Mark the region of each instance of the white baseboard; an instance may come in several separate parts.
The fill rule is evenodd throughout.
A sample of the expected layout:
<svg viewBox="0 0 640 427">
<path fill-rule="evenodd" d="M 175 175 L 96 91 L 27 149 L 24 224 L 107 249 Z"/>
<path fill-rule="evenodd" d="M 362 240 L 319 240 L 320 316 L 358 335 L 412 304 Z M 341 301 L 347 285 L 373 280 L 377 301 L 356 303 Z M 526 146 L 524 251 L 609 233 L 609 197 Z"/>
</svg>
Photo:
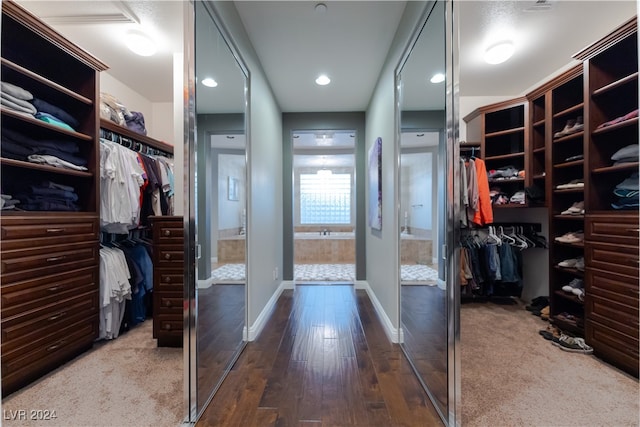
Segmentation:
<svg viewBox="0 0 640 427">
<path fill-rule="evenodd" d="M 432 257 L 432 265 L 436 266 L 436 270 L 437 268 L 439 259 L 436 255 L 435 257 Z"/>
<path fill-rule="evenodd" d="M 272 312 L 276 305 L 277 301 L 285 287 L 285 283 L 290 283 L 282 281 L 263 309 L 253 324 L 249 328 L 247 332 L 243 332 L 243 337 L 244 335 L 246 341 L 254 341 L 259 335 L 269 319 Z"/>
<path fill-rule="evenodd" d="M 291 289 L 289 290 L 295 289 L 295 282 L 291 280 L 292 281 L 287 280 L 289 281 L 282 281 L 281 287 L 282 286 L 284 291 L 284 289 L 289 289 Z"/>
<path fill-rule="evenodd" d="M 446 282 L 438 278 L 437 283 L 438 288 L 443 289 L 441 290 L 446 290 Z"/>
<path fill-rule="evenodd" d="M 383 328 L 387 336 L 392 343 L 396 343 L 400 342 L 398 328 L 394 328 L 393 324 L 380 303 L 367 281 L 357 281 L 355 284 L 357 289 L 365 289 L 375 309 L 378 316 L 381 321 Z"/>
<path fill-rule="evenodd" d="M 214 280 L 213 276 L 212 276 L 207 279 L 203 280 L 197 280 L 197 285 L 198 289 L 204 289 L 208 288 L 213 285 Z"/>
</svg>

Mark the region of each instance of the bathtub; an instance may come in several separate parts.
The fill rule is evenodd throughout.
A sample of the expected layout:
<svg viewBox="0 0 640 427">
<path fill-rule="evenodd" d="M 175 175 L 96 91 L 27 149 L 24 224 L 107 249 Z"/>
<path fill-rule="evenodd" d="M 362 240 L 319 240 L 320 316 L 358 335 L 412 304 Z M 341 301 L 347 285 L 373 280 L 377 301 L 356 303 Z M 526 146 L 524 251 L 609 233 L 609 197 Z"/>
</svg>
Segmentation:
<svg viewBox="0 0 640 427">
<path fill-rule="evenodd" d="M 355 263 L 355 232 L 335 232 L 325 235 L 315 230 L 315 232 L 296 232 L 294 235 L 294 262 L 297 264 L 325 264 L 348 263 Z"/>
</svg>

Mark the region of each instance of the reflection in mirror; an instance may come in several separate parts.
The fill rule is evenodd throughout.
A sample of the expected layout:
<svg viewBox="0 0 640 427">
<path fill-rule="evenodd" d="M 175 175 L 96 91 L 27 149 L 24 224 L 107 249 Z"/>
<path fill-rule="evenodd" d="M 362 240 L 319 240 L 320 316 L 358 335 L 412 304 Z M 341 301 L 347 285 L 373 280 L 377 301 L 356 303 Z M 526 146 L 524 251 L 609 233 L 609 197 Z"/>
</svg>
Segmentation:
<svg viewBox="0 0 640 427">
<path fill-rule="evenodd" d="M 442 189 L 446 183 L 444 174 L 445 116 L 445 20 L 443 2 L 438 2 L 434 7 L 399 73 L 400 93 L 400 268 L 402 347 L 426 390 L 443 417 L 448 413 L 447 350 L 447 331 L 445 265 L 438 253 L 443 244 L 443 231 L 446 203 Z"/>
<path fill-rule="evenodd" d="M 242 348 L 245 323 L 246 289 L 246 155 L 245 132 L 245 91 L 246 77 L 216 24 L 212 14 L 202 2 L 195 2 L 196 113 L 197 145 L 195 190 L 197 211 L 196 232 L 199 255 L 196 266 L 197 287 L 196 340 L 196 369 L 197 413 L 201 412 L 206 406 Z"/>
</svg>

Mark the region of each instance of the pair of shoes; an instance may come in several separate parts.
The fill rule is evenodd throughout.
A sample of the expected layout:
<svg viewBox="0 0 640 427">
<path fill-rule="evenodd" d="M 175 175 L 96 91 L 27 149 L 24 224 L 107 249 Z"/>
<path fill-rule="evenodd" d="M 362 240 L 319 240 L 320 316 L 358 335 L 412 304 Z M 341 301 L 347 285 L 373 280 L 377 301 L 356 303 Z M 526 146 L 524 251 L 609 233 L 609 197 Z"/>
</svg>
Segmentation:
<svg viewBox="0 0 640 427">
<path fill-rule="evenodd" d="M 582 270 L 584 270 L 584 257 L 580 257 L 578 258 L 573 258 L 564 260 L 558 263 L 558 266 L 566 268 L 574 268 L 578 269 L 578 266 L 582 266 Z"/>
<path fill-rule="evenodd" d="M 559 138 L 584 130 L 583 117 L 579 116 L 575 119 L 571 119 L 567 120 L 565 127 L 561 131 L 554 133 L 554 138 Z"/>
<path fill-rule="evenodd" d="M 556 241 L 564 243 L 578 243 L 583 241 L 584 239 L 584 233 L 580 230 L 581 231 L 572 232 L 568 232 L 561 236 L 555 238 Z"/>
<path fill-rule="evenodd" d="M 552 344 L 557 346 L 565 351 L 589 354 L 593 353 L 593 348 L 585 343 L 584 338 L 573 337 L 563 334 L 562 333 L 557 342 L 553 340 Z"/>
<path fill-rule="evenodd" d="M 525 306 L 526 310 L 531 312 L 538 311 L 538 312 L 543 308 L 549 304 L 549 300 L 547 296 L 541 296 L 534 298 L 529 305 Z"/>
<path fill-rule="evenodd" d="M 559 338 L 561 337 L 563 333 L 562 332 L 557 326 L 549 324 L 546 329 L 540 330 L 539 333 L 541 335 L 547 340 L 549 340 L 555 342 L 559 342 Z"/>
<path fill-rule="evenodd" d="M 541 310 L 536 310 L 532 311 L 532 314 L 537 316 L 541 318 L 544 312 L 547 316 L 548 318 L 549 310 L 549 305 L 545 305 L 545 306 L 540 309 Z M 544 319 L 542 320 L 546 320 L 548 319 Z"/>
<path fill-rule="evenodd" d="M 550 311 L 550 307 L 549 306 L 545 306 L 540 312 L 540 316 L 542 320 L 547 321 L 549 320 Z"/>
<path fill-rule="evenodd" d="M 583 280 L 578 278 L 574 278 L 572 281 L 562 287 L 562 290 L 568 293 L 572 293 L 576 295 L 578 295 L 578 291 L 579 289 L 583 289 Z"/>
<path fill-rule="evenodd" d="M 574 202 L 571 207 L 561 212 L 561 215 L 582 215 L 585 213 L 584 206 L 584 201 L 580 201 L 578 202 Z"/>
<path fill-rule="evenodd" d="M 567 189 L 580 188 L 584 188 L 584 179 L 574 179 L 567 183 L 558 185 L 557 184 L 556 189 Z"/>
</svg>

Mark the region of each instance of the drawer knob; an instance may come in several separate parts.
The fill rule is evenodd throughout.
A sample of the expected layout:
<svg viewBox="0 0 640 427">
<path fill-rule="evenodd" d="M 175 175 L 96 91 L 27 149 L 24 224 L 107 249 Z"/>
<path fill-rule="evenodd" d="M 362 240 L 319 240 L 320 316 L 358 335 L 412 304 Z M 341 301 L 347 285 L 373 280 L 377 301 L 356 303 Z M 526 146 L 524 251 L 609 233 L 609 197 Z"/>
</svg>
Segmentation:
<svg viewBox="0 0 640 427">
<path fill-rule="evenodd" d="M 51 346 L 46 349 L 48 352 L 53 351 L 59 348 L 65 344 L 65 340 L 62 340 Z"/>
<path fill-rule="evenodd" d="M 47 262 L 53 262 L 63 260 L 67 257 L 64 256 L 59 256 L 55 257 L 51 257 L 46 259 Z"/>
<path fill-rule="evenodd" d="M 171 258 L 171 254 L 167 253 L 165 255 L 165 259 L 169 260 Z"/>
<path fill-rule="evenodd" d="M 171 324 L 167 323 L 166 325 L 165 323 L 165 330 L 171 330 Z"/>
<path fill-rule="evenodd" d="M 171 307 L 171 305 L 172 305 L 170 300 L 168 300 L 165 302 L 165 306 L 167 307 Z"/>
<path fill-rule="evenodd" d="M 63 228 L 50 228 L 45 230 L 47 231 L 45 232 L 50 233 L 60 233 L 65 231 L 65 229 Z"/>
<path fill-rule="evenodd" d="M 47 319 L 49 321 L 54 321 L 66 315 L 66 312 L 61 312 L 57 314 L 52 316 Z"/>
<path fill-rule="evenodd" d="M 165 282 L 168 283 L 172 282 L 171 281 L 171 277 L 170 276 L 166 276 L 165 278 Z"/>
<path fill-rule="evenodd" d="M 171 233 L 170 230 L 165 230 L 164 233 L 165 236 L 170 236 Z"/>
<path fill-rule="evenodd" d="M 59 289 L 63 289 L 65 287 L 61 286 L 54 286 L 46 289 L 50 292 L 55 292 L 59 290 Z"/>
</svg>

